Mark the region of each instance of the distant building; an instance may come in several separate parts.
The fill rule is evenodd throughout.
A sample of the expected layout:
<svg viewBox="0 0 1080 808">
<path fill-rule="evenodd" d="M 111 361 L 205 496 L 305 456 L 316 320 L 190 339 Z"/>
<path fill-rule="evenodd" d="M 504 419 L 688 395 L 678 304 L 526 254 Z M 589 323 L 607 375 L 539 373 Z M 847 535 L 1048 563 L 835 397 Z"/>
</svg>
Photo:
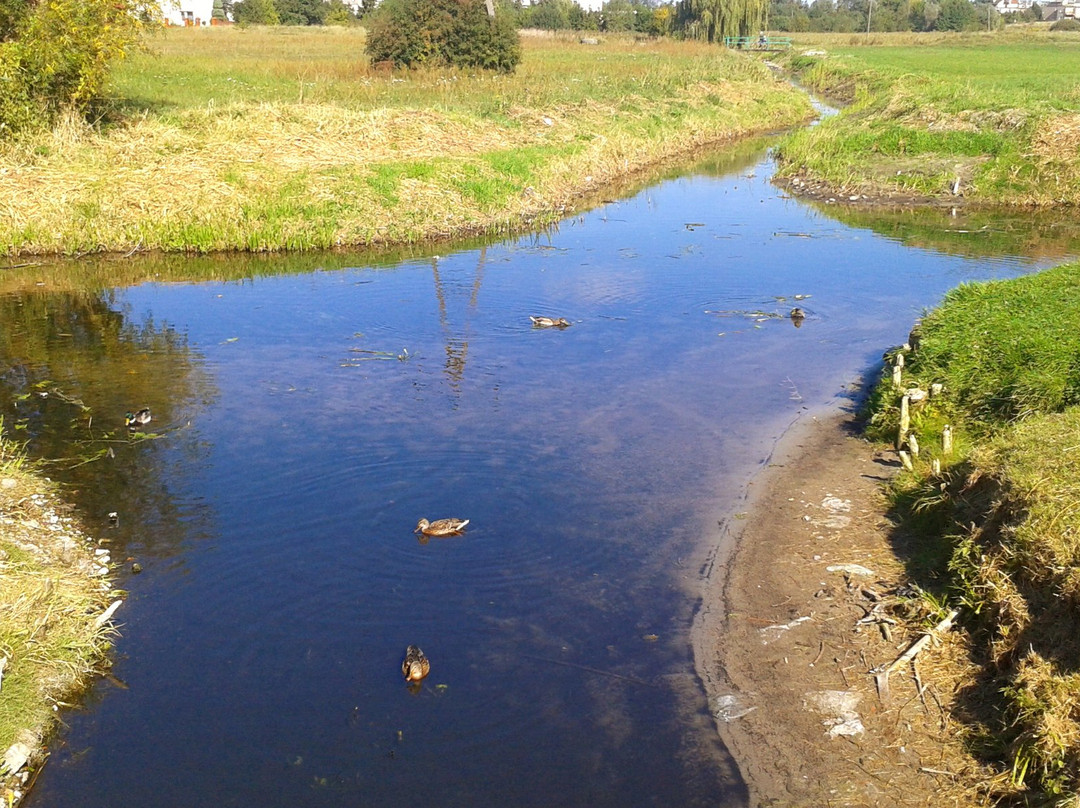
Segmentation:
<svg viewBox="0 0 1080 808">
<path fill-rule="evenodd" d="M 1003 14 L 1023 12 L 1031 8 L 1035 0 L 997 0 L 993 6 L 998 12 Z"/>
<path fill-rule="evenodd" d="M 1065 19 L 1080 19 L 1080 2 L 1067 0 L 1064 2 L 1049 2 L 1041 5 L 1042 14 L 1041 19 L 1048 22 L 1053 22 Z"/>
<path fill-rule="evenodd" d="M 210 25 L 213 7 L 213 0 L 162 0 L 162 12 L 169 24 L 179 26 Z"/>
</svg>

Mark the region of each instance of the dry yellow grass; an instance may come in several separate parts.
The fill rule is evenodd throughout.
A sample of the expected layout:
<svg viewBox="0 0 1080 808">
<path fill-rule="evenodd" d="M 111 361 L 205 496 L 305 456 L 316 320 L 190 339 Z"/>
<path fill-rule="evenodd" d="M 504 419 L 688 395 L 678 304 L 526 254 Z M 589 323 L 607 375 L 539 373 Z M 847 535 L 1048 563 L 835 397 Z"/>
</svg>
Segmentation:
<svg viewBox="0 0 1080 808">
<path fill-rule="evenodd" d="M 93 546 L 48 484 L 30 472 L 11 443 L 0 439 L 0 671 L 0 797 L 6 806 L 18 801 L 24 788 L 25 765 L 33 770 L 41 759 L 42 744 L 55 723 L 55 708 L 76 695 L 102 663 L 112 629 L 107 620 L 100 619 L 112 597 L 106 557 L 93 553 Z"/>
<path fill-rule="evenodd" d="M 175 250 L 272 249 L 384 244 L 483 231 L 502 231 L 560 215 L 585 194 L 635 171 L 713 142 L 802 120 L 810 113 L 805 99 L 753 61 L 694 44 L 613 42 L 567 55 L 569 42 L 541 39 L 527 47 L 523 76 L 498 78 L 434 71 L 400 77 L 358 70 L 351 38 L 265 33 L 256 41 L 232 32 L 220 36 L 191 35 L 184 45 L 208 48 L 199 59 L 174 51 L 154 62 L 155 84 L 117 86 L 134 98 L 151 95 L 140 112 L 131 112 L 103 129 L 69 118 L 48 136 L 0 149 L 0 246 L 10 254 L 158 249 Z M 189 100 L 179 106 L 164 99 L 172 83 L 185 87 Z M 249 49 L 253 41 L 267 43 L 274 57 L 259 63 Z M 233 59 L 225 77 L 219 62 Z M 299 91 L 289 73 L 300 74 Z"/>
</svg>

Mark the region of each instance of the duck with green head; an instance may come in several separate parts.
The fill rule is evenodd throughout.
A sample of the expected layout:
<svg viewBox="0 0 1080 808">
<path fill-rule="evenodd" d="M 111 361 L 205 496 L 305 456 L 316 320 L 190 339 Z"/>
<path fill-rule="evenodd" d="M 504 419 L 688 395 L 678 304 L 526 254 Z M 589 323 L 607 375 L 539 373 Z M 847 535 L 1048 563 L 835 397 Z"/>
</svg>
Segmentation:
<svg viewBox="0 0 1080 808">
<path fill-rule="evenodd" d="M 150 408 L 143 408 L 134 413 L 127 412 L 125 418 L 127 427 L 133 429 L 150 423 L 152 419 Z"/>
</svg>

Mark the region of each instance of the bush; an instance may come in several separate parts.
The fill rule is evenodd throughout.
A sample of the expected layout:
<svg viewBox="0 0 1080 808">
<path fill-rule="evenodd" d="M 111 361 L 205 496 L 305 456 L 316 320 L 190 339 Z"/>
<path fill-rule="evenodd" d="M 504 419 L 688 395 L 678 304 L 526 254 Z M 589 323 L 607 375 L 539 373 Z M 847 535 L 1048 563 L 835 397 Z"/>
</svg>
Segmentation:
<svg viewBox="0 0 1080 808">
<path fill-rule="evenodd" d="M 1053 23 L 1050 27 L 1050 31 L 1080 31 L 1080 20 L 1073 18 L 1065 18 Z"/>
<path fill-rule="evenodd" d="M 487 69 L 511 73 L 521 60 L 520 41 L 511 15 L 503 9 L 490 18 L 484 0 L 385 0 L 369 18 L 367 53 L 373 62 L 392 62 L 396 67 L 446 66 Z"/>
<path fill-rule="evenodd" d="M 159 16 L 158 9 L 137 0 L 50 0 L 36 3 L 0 2 L 0 139 L 16 131 L 50 122 L 61 109 L 68 108 L 84 111 L 102 92 L 111 65 L 123 58 L 136 42 L 145 22 Z"/>
</svg>

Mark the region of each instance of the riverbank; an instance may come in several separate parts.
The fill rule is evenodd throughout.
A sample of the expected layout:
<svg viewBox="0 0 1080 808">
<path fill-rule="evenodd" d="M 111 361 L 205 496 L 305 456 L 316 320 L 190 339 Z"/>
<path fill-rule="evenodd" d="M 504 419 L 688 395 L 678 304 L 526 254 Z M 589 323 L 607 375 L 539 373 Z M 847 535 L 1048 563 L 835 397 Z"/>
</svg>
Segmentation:
<svg viewBox="0 0 1080 808">
<path fill-rule="evenodd" d="M 1080 314 L 1080 264 L 1069 264 L 1012 280 L 959 286 L 911 332 L 910 348 L 894 353 L 867 404 L 867 424 L 836 417 L 784 439 L 773 468 L 756 480 L 745 528 L 730 538 L 737 549 L 709 585 L 697 626 L 697 659 L 722 735 L 734 750 L 759 804 L 932 805 L 1029 804 L 1072 805 L 1080 783 L 1080 677 L 1076 672 L 1080 578 L 1080 458 L 1075 450 L 1080 418 L 1075 371 L 1080 344 L 1073 325 Z M 911 662 L 901 655 L 916 637 L 929 633 L 935 640 Z M 882 687 L 882 666 L 893 666 L 887 689 Z"/>
<path fill-rule="evenodd" d="M 51 133 L 0 148 L 0 248 L 10 256 L 151 250 L 208 252 L 230 250 L 261 251 L 383 246 L 533 229 L 557 221 L 633 174 L 724 141 L 795 125 L 813 116 L 808 99 L 758 62 L 702 43 L 608 37 L 588 45 L 571 36 L 523 37 L 524 60 L 514 75 L 475 75 L 453 71 L 381 71 L 365 63 L 363 30 L 328 28 L 245 28 L 170 29 L 149 42 L 149 49 L 117 70 L 106 114 L 94 125 L 70 118 Z"/>
<path fill-rule="evenodd" d="M 0 439 L 0 798 L 5 806 L 17 805 L 30 787 L 45 758 L 45 744 L 57 722 L 57 711 L 76 698 L 104 667 L 114 629 L 111 619 L 120 601 L 112 586 L 109 552 L 89 538 L 53 488 L 6 439 Z"/>
<path fill-rule="evenodd" d="M 1006 205 L 1039 208 L 1080 205 L 1080 101 L 1071 90 L 1080 80 L 1080 37 L 1025 27 L 993 33 L 945 34 L 803 35 L 779 63 L 806 87 L 845 104 L 841 112 L 816 126 L 793 133 L 778 146 L 778 181 L 794 193 L 845 203 L 981 205 Z"/>
<path fill-rule="evenodd" d="M 969 643 L 962 631 L 942 635 L 942 645 L 921 654 L 916 667 L 904 666 L 891 676 L 889 697 L 879 697 L 870 668 L 892 662 L 914 636 L 902 626 L 862 621 L 877 608 L 888 620 L 905 602 L 902 588 L 908 584 L 902 554 L 915 537 L 898 531 L 886 515 L 889 508 L 884 489 L 900 467 L 895 455 L 861 438 L 861 425 L 848 413 L 824 415 L 797 426 L 782 439 L 769 465 L 751 485 L 745 519 L 729 523 L 725 540 L 736 547 L 732 557 L 714 566 L 694 628 L 697 663 L 722 740 L 735 755 L 755 806 L 976 806 L 990 804 L 981 789 L 991 773 L 961 747 L 962 725 L 955 715 L 956 688 L 975 673 L 967 658 Z"/>
</svg>

